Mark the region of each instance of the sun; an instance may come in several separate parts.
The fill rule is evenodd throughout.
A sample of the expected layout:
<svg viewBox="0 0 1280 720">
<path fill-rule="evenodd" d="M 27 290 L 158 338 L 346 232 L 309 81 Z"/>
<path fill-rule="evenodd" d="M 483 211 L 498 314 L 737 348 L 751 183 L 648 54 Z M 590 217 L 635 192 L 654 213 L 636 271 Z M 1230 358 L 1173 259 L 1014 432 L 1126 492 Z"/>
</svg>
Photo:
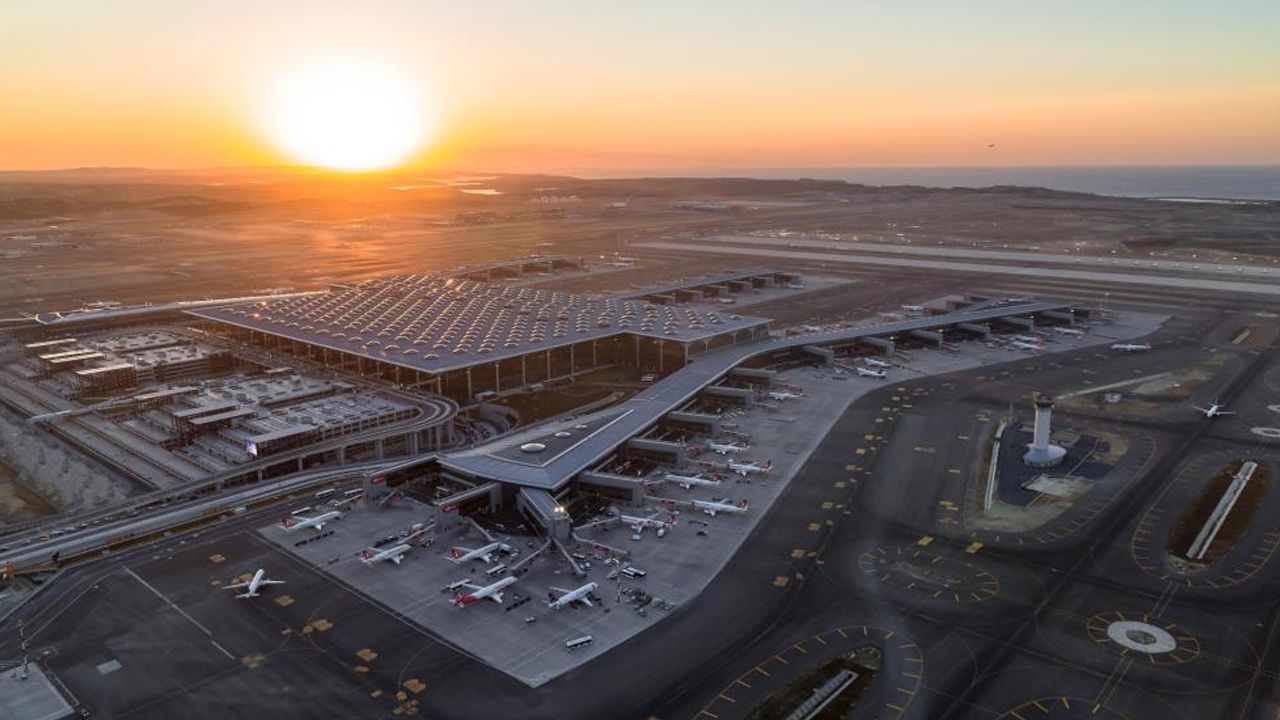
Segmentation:
<svg viewBox="0 0 1280 720">
<path fill-rule="evenodd" d="M 267 136 L 275 147 L 299 163 L 350 172 L 380 170 L 401 164 L 425 146 L 435 133 L 435 121 L 429 109 L 424 84 L 416 84 L 394 66 L 368 58 L 335 58 L 304 64 L 282 74 L 273 86 L 265 104 L 264 123 Z"/>
</svg>

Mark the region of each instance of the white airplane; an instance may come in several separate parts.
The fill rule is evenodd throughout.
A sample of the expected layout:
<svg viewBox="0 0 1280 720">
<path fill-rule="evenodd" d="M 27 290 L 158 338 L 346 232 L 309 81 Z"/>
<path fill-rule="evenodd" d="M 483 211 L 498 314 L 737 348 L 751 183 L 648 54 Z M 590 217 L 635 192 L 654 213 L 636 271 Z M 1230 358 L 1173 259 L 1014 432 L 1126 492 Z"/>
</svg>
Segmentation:
<svg viewBox="0 0 1280 720">
<path fill-rule="evenodd" d="M 377 550 L 372 548 L 367 548 L 362 551 L 362 562 L 367 566 L 382 561 L 389 561 L 397 565 L 400 564 L 404 556 L 411 548 L 409 544 L 400 544 L 392 547 L 381 550 Z"/>
<path fill-rule="evenodd" d="M 1032 352 L 1036 352 L 1042 350 L 1042 346 L 1036 343 L 1032 343 L 1019 341 L 1010 342 L 1010 348 Z"/>
<path fill-rule="evenodd" d="M 882 379 L 886 378 L 886 373 L 881 370 L 877 370 L 861 367 L 856 367 L 857 374 L 860 376 Z"/>
<path fill-rule="evenodd" d="M 725 455 L 731 453 L 739 453 L 747 449 L 749 446 L 732 443 L 718 443 L 714 441 L 708 441 L 707 448 L 720 455 Z"/>
<path fill-rule="evenodd" d="M 595 582 L 590 582 L 573 590 L 566 590 L 551 586 L 551 590 L 562 594 L 559 597 L 547 603 L 548 607 L 554 610 L 558 610 L 568 606 L 575 602 L 580 602 L 589 607 L 594 607 L 588 596 L 596 590 L 598 586 Z"/>
<path fill-rule="evenodd" d="M 730 461 L 727 466 L 730 471 L 735 472 L 745 477 L 751 474 L 766 474 L 770 472 L 772 465 L 771 461 L 767 460 L 761 462 L 750 462 L 744 463 L 740 462 Z"/>
<path fill-rule="evenodd" d="M 282 526 L 286 532 L 293 532 L 300 529 L 308 528 L 312 528 L 318 531 L 322 529 L 324 525 L 330 521 L 341 517 L 341 513 L 337 511 L 328 511 L 312 517 L 303 517 L 287 515 L 282 518 Z"/>
<path fill-rule="evenodd" d="M 804 397 L 802 393 L 792 392 L 788 390 L 777 390 L 766 393 L 769 398 L 775 400 L 782 401 Z"/>
<path fill-rule="evenodd" d="M 643 518 L 635 516 L 619 515 L 620 521 L 631 527 L 634 532 L 640 533 L 646 528 L 653 528 L 662 534 L 674 527 L 674 522 L 661 520 L 655 515 L 647 518 Z"/>
<path fill-rule="evenodd" d="M 221 588 L 227 590 L 247 588 L 246 592 L 233 596 L 238 599 L 244 599 L 256 597 L 260 595 L 259 591 L 262 587 L 267 585 L 284 584 L 286 581 L 267 579 L 264 569 L 258 569 L 248 582 L 235 583 Z"/>
<path fill-rule="evenodd" d="M 455 546 L 450 548 L 449 558 L 456 564 L 462 564 L 472 560 L 479 559 L 486 563 L 491 562 L 493 555 L 500 551 L 509 552 L 509 546 L 500 542 L 495 542 L 476 549 Z"/>
<path fill-rule="evenodd" d="M 1114 350 L 1119 350 L 1127 352 L 1138 352 L 1150 350 L 1153 347 L 1149 344 L 1117 343 L 1110 346 Z"/>
<path fill-rule="evenodd" d="M 460 592 L 456 593 L 452 602 L 460 608 L 486 598 L 501 603 L 503 599 L 502 589 L 515 583 L 518 578 L 508 576 L 486 586 L 479 586 L 469 583 L 464 583 L 460 586 L 471 591 L 465 594 Z"/>
<path fill-rule="evenodd" d="M 1075 328 L 1059 327 L 1055 327 L 1054 331 L 1060 334 L 1075 337 L 1081 337 L 1085 335 L 1085 331 Z"/>
<path fill-rule="evenodd" d="M 719 501 L 708 501 L 694 500 L 693 504 L 695 508 L 713 517 L 718 513 L 728 513 L 732 514 L 745 513 L 748 506 L 746 499 L 737 504 Z"/>
<path fill-rule="evenodd" d="M 1204 408 L 1197 406 L 1191 406 L 1196 410 L 1202 413 L 1205 417 L 1210 418 L 1237 414 L 1233 411 L 1224 411 L 1224 406 L 1215 401 L 1208 408 Z"/>
<path fill-rule="evenodd" d="M 1013 335 L 1010 339 L 1016 342 L 1031 343 L 1039 345 L 1042 341 L 1040 337 L 1025 335 Z"/>
<path fill-rule="evenodd" d="M 868 357 L 864 357 L 862 361 L 866 366 L 874 368 L 888 368 L 892 366 L 890 362 L 883 361 Z"/>
<path fill-rule="evenodd" d="M 925 307 L 921 305 L 904 305 L 906 304 L 900 306 L 902 310 L 910 312 L 920 313 L 925 311 Z"/>
<path fill-rule="evenodd" d="M 693 486 L 716 486 L 721 484 L 720 481 L 701 477 L 667 473 L 664 477 L 664 481 L 676 483 L 686 489 L 689 489 Z"/>
</svg>

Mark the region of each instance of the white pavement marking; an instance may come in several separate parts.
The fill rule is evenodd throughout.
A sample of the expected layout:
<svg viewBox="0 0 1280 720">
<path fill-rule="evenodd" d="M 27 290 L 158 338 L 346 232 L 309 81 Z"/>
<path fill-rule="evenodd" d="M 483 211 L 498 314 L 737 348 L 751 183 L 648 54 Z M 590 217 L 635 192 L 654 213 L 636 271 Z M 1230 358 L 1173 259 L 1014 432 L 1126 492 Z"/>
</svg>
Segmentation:
<svg viewBox="0 0 1280 720">
<path fill-rule="evenodd" d="M 149 583 L 139 576 L 130 568 L 125 568 L 125 572 L 136 580 L 157 596 L 166 602 L 171 607 L 189 621 L 198 627 L 207 635 L 212 637 L 212 633 L 207 628 L 197 621 Z"/>
<path fill-rule="evenodd" d="M 217 642 L 214 640 L 210 639 L 211 644 L 225 655 L 230 659 L 234 660 L 237 659 L 233 655 Z"/>
<path fill-rule="evenodd" d="M 1087 395 L 1105 390 L 1139 384 L 1153 380 L 1159 379 L 1172 374 L 1172 372 L 1165 372 L 1131 379 L 1127 379 L 1120 381 L 1103 385 L 1087 388 L 1069 393 L 1058 395 L 1058 399 L 1065 399 L 1083 395 Z"/>
</svg>

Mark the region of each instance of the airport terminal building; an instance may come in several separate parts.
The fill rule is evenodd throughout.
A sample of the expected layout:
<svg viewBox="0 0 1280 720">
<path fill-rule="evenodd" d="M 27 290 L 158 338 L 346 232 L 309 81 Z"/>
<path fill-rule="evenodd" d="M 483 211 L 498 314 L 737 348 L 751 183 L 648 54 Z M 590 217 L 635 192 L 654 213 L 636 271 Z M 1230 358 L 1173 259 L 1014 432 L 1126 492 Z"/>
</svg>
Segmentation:
<svg viewBox="0 0 1280 720">
<path fill-rule="evenodd" d="M 330 287 L 329 292 L 196 310 L 189 313 L 208 322 L 212 330 L 280 352 L 305 357 L 328 366 L 372 376 L 467 403 L 539 383 L 560 381 L 599 367 L 621 364 L 660 374 L 670 373 L 710 350 L 769 337 L 769 319 L 624 298 L 600 297 L 486 282 L 435 274 L 410 274 Z"/>
</svg>

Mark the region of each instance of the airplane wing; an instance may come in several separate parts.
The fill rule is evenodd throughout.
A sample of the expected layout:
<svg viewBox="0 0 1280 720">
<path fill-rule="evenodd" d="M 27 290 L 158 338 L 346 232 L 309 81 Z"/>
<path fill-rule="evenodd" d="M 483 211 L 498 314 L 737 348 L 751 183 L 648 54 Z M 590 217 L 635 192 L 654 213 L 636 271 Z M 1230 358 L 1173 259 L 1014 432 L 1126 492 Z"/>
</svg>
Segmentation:
<svg viewBox="0 0 1280 720">
<path fill-rule="evenodd" d="M 1221 415 L 1232 415 L 1237 414 L 1236 411 L 1220 411 L 1216 414 Z"/>
<path fill-rule="evenodd" d="M 584 596 L 577 598 L 577 601 L 584 603 L 587 607 L 594 607 L 593 603 L 590 600 L 585 594 Z"/>
<path fill-rule="evenodd" d="M 1196 406 L 1192 406 L 1193 409 L 1203 413 L 1207 413 L 1209 411 L 1205 408 L 1199 407 L 1200 406 Z"/>
<path fill-rule="evenodd" d="M 482 589 L 482 586 L 475 585 L 469 582 L 465 582 L 460 586 L 470 590 L 475 591 Z"/>
<path fill-rule="evenodd" d="M 551 586 L 550 589 L 558 593 L 564 594 L 568 594 L 570 591 L 559 587 Z"/>
<path fill-rule="evenodd" d="M 287 581 L 279 580 L 265 579 L 260 581 L 259 585 L 266 585 L 285 584 Z"/>
<path fill-rule="evenodd" d="M 500 591 L 489 595 L 488 598 L 498 603 L 503 603 L 503 595 Z"/>
<path fill-rule="evenodd" d="M 248 582 L 243 582 L 225 586 L 220 589 L 225 590 L 230 590 L 244 588 L 248 587 L 251 584 Z"/>
</svg>

